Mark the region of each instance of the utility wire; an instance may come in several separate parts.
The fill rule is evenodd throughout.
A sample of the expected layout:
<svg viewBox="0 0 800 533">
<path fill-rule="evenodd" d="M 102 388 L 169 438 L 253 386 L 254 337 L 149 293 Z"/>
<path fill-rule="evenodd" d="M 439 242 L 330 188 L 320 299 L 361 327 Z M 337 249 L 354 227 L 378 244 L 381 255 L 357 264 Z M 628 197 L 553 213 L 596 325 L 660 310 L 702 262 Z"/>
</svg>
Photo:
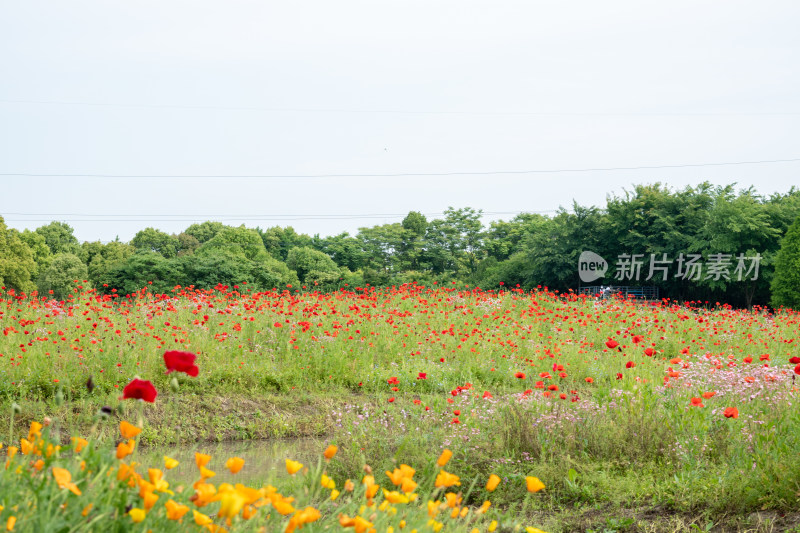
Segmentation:
<svg viewBox="0 0 800 533">
<path fill-rule="evenodd" d="M 591 117 L 602 116 L 667 116 L 799 116 L 800 112 L 673 112 L 547 112 L 525 111 L 476 111 L 454 110 L 415 110 L 381 109 L 327 108 L 236 106 L 169 104 L 130 103 L 71 101 L 0 99 L 0 104 L 53 105 L 149 109 L 210 110 L 239 111 L 255 111 L 275 113 L 285 112 L 296 113 L 336 113 L 369 114 L 465 115 L 482 116 L 587 116 Z"/>
<path fill-rule="evenodd" d="M 799 162 L 800 158 L 783 159 L 685 164 L 619 167 L 604 167 L 561 169 L 544 169 L 509 171 L 466 171 L 406 173 L 335 174 L 261 174 L 239 175 L 164 174 L 100 174 L 78 173 L 71 174 L 55 173 L 0 173 L 0 176 L 31 177 L 52 177 L 127 178 L 192 178 L 196 179 L 211 178 L 350 178 L 373 177 L 420 177 L 490 175 L 511 175 L 596 172 L 603 171 L 636 170 L 725 166 L 767 164 L 791 162 Z"/>
</svg>

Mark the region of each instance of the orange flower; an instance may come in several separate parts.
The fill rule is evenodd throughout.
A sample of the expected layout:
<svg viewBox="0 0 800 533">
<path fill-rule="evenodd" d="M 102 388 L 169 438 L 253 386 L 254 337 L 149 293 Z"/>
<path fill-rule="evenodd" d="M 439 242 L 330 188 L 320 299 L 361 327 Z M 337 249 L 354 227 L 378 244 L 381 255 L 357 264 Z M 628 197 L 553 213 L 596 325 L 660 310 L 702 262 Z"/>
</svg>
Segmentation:
<svg viewBox="0 0 800 533">
<path fill-rule="evenodd" d="M 499 484 L 501 480 L 499 476 L 492 474 L 487 482 L 486 486 L 486 490 L 490 492 L 492 492 L 496 489 Z"/>
<path fill-rule="evenodd" d="M 527 476 L 526 479 L 527 490 L 530 492 L 535 493 L 545 488 L 545 486 L 537 477 Z"/>
<path fill-rule="evenodd" d="M 124 439 L 130 439 L 135 437 L 143 430 L 123 420 L 120 423 L 120 433 Z"/>
<path fill-rule="evenodd" d="M 231 457 L 226 461 L 225 466 L 229 469 L 232 474 L 236 474 L 243 468 L 245 461 L 238 457 Z"/>
<path fill-rule="evenodd" d="M 78 437 L 73 437 L 72 440 L 75 445 L 75 453 L 79 453 L 88 445 L 88 441 L 82 438 Z"/>
<path fill-rule="evenodd" d="M 435 482 L 435 487 L 449 487 L 457 485 L 460 485 L 460 478 L 453 474 L 448 473 L 442 469 L 437 476 Z"/>
<path fill-rule="evenodd" d="M 195 459 L 198 469 L 200 469 L 206 466 L 209 462 L 212 456 L 200 453 L 195 453 Z"/>
<path fill-rule="evenodd" d="M 338 447 L 334 445 L 329 445 L 326 449 L 323 454 L 325 458 L 325 459 L 330 460 L 335 456 L 338 450 Z"/>
<path fill-rule="evenodd" d="M 716 392 L 714 391 L 710 391 L 702 394 L 702 397 L 705 399 L 709 399 L 716 395 Z"/>
<path fill-rule="evenodd" d="M 698 397 L 692 397 L 690 401 L 691 405 L 697 407 L 704 407 L 703 402 L 702 404 L 702 399 Z"/>
<path fill-rule="evenodd" d="M 444 449 L 439 457 L 437 461 L 437 466 L 442 467 L 446 465 L 449 461 L 452 456 L 452 452 L 448 449 Z"/>
<path fill-rule="evenodd" d="M 126 442 L 120 442 L 117 447 L 116 456 L 117 459 L 123 459 L 129 455 L 132 454 L 135 448 L 135 440 L 131 439 Z"/>
<path fill-rule="evenodd" d="M 59 487 L 63 489 L 68 489 L 76 495 L 81 495 L 81 491 L 71 479 L 71 473 L 66 469 L 57 467 L 53 467 L 52 473 Z"/>
<path fill-rule="evenodd" d="M 287 472 L 291 475 L 293 475 L 299 471 L 303 468 L 303 464 L 297 461 L 286 459 L 286 466 Z"/>
</svg>

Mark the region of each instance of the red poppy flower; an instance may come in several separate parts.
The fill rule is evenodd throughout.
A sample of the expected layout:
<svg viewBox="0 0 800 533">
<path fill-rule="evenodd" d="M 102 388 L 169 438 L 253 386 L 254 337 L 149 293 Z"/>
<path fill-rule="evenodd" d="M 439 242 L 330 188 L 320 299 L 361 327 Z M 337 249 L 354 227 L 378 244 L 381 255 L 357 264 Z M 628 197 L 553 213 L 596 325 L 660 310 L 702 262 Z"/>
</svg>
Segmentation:
<svg viewBox="0 0 800 533">
<path fill-rule="evenodd" d="M 735 407 L 729 407 L 725 409 L 723 415 L 727 418 L 738 418 L 739 413 L 737 408 Z"/>
<path fill-rule="evenodd" d="M 655 352 L 653 348 L 649 347 L 644 350 L 645 355 L 652 357 L 653 356 Z"/>
<path fill-rule="evenodd" d="M 123 399 L 140 399 L 150 403 L 154 402 L 157 396 L 157 392 L 153 384 L 149 381 L 139 379 L 135 379 L 123 388 Z"/>
<path fill-rule="evenodd" d="M 800 375 L 800 364 L 798 364 L 794 369 L 794 373 Z"/>
<path fill-rule="evenodd" d="M 628 369 L 633 368 L 635 365 L 636 364 L 632 361 L 627 361 L 625 368 Z"/>
<path fill-rule="evenodd" d="M 619 344 L 616 340 L 607 340 L 605 344 L 609 349 L 613 349 L 620 345 Z"/>
<path fill-rule="evenodd" d="M 527 376 L 522 372 L 516 372 L 515 375 L 515 377 L 521 379 L 523 379 Z"/>
<path fill-rule="evenodd" d="M 418 375 L 417 379 L 420 380 L 427 379 L 427 374 L 423 372 L 419 372 Z"/>
<path fill-rule="evenodd" d="M 170 373 L 174 371 L 183 372 L 192 377 L 196 377 L 199 373 L 199 368 L 195 365 L 196 355 L 190 352 L 176 351 L 166 351 L 164 354 L 165 365 L 167 369 L 166 373 Z"/>
<path fill-rule="evenodd" d="M 702 404 L 702 399 L 698 397 L 692 397 L 690 401 L 692 406 L 700 407 L 704 407 L 703 402 Z"/>
<path fill-rule="evenodd" d="M 796 364 L 794 365 L 800 364 L 800 357 L 795 356 L 795 357 L 790 358 L 789 361 L 792 364 Z"/>
</svg>

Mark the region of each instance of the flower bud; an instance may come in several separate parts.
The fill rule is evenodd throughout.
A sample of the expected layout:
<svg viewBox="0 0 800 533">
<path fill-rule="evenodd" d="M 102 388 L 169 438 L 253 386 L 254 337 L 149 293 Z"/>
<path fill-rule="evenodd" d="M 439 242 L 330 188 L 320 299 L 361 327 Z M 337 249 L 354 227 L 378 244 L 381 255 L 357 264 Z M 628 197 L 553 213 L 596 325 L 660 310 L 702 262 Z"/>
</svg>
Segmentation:
<svg viewBox="0 0 800 533">
<path fill-rule="evenodd" d="M 171 389 L 173 393 L 177 393 L 179 389 L 179 383 L 176 377 L 174 375 L 170 381 L 170 389 Z"/>
<path fill-rule="evenodd" d="M 22 410 L 20 405 L 15 402 L 13 402 L 11 406 L 12 412 L 15 413 L 21 413 Z"/>
</svg>

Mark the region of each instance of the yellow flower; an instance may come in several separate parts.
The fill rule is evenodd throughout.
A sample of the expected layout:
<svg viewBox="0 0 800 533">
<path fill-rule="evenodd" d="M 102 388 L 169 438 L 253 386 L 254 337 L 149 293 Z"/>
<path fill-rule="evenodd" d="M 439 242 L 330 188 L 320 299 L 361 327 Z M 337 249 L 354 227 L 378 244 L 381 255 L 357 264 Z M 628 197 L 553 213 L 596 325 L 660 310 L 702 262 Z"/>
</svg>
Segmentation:
<svg viewBox="0 0 800 533">
<path fill-rule="evenodd" d="M 203 526 L 213 523 L 213 520 L 208 516 L 195 510 L 192 510 L 195 523 L 198 525 Z"/>
<path fill-rule="evenodd" d="M 335 481 L 324 474 L 322 474 L 321 481 L 321 485 L 326 488 L 331 490 L 335 489 Z"/>
<path fill-rule="evenodd" d="M 546 533 L 544 531 L 534 527 L 529 526 L 525 528 L 526 533 Z"/>
<path fill-rule="evenodd" d="M 457 485 L 460 485 L 460 478 L 453 474 L 448 473 L 442 469 L 437 476 L 435 482 L 435 487 L 439 488 L 442 487 L 449 487 Z"/>
<path fill-rule="evenodd" d="M 330 499 L 333 501 L 335 501 L 338 497 L 340 495 L 340 491 L 339 491 L 335 489 L 331 491 Z"/>
<path fill-rule="evenodd" d="M 452 452 L 448 449 L 444 449 L 437 461 L 437 465 L 440 467 L 444 467 L 449 461 L 452 456 Z"/>
<path fill-rule="evenodd" d="M 530 492 L 535 493 L 545 488 L 545 486 L 537 477 L 527 476 L 526 478 L 527 490 Z"/>
<path fill-rule="evenodd" d="M 208 469 L 204 466 L 200 467 L 200 472 L 201 476 L 203 479 L 207 479 L 216 476 L 215 472 Z"/>
<path fill-rule="evenodd" d="M 496 489 L 499 484 L 501 480 L 499 476 L 492 474 L 487 482 L 486 487 L 485 487 L 487 491 L 492 492 Z"/>
<path fill-rule="evenodd" d="M 235 490 L 228 490 L 224 492 L 221 492 L 219 497 L 220 501 L 220 506 L 218 516 L 228 518 L 232 518 L 238 514 L 247 502 L 247 498 Z"/>
<path fill-rule="evenodd" d="M 165 468 L 168 470 L 177 467 L 180 463 L 176 460 L 167 456 L 164 456 L 164 460 Z"/>
<path fill-rule="evenodd" d="M 146 517 L 146 511 L 140 508 L 132 508 L 128 513 L 134 523 L 139 523 L 143 521 Z"/>
<path fill-rule="evenodd" d="M 401 503 L 404 504 L 409 502 L 409 497 L 396 491 L 388 491 L 384 489 L 383 492 L 385 499 L 384 504 L 387 501 L 393 504 Z"/>
<path fill-rule="evenodd" d="M 303 468 L 303 464 L 294 460 L 286 459 L 286 466 L 287 472 L 291 475 L 293 475 Z"/>
<path fill-rule="evenodd" d="M 282 499 L 277 499 L 272 501 L 272 505 L 275 510 L 282 515 L 285 516 L 295 511 L 294 507 L 288 502 Z"/>
<path fill-rule="evenodd" d="M 124 420 L 120 422 L 120 433 L 124 439 L 130 439 L 135 437 L 143 430 L 135 426 Z"/>
<path fill-rule="evenodd" d="M 330 460 L 335 456 L 338 450 L 338 447 L 334 445 L 329 445 L 323 453 L 325 459 Z"/>
<path fill-rule="evenodd" d="M 7 451 L 7 453 L 8 459 L 12 459 L 17 453 L 19 450 L 19 448 L 15 446 L 8 446 Z"/>
<path fill-rule="evenodd" d="M 82 438 L 78 437 L 73 437 L 72 440 L 75 445 L 75 453 L 79 453 L 88 445 L 88 441 Z"/>
<path fill-rule="evenodd" d="M 231 457 L 226 461 L 225 466 L 229 469 L 232 474 L 238 473 L 243 467 L 245 463 L 244 459 L 237 457 Z"/>
<path fill-rule="evenodd" d="M 7 521 L 6 526 L 7 531 L 13 531 L 16 521 L 17 520 L 15 516 L 10 516 Z"/>
<path fill-rule="evenodd" d="M 179 520 L 189 511 L 189 507 L 184 505 L 179 504 L 171 499 L 165 503 L 167 518 L 171 520 Z"/>
<path fill-rule="evenodd" d="M 80 489 L 71 480 L 71 473 L 66 469 L 57 467 L 53 467 L 52 472 L 55 479 L 59 487 L 63 489 L 67 489 L 77 495 L 81 495 Z"/>
<path fill-rule="evenodd" d="M 492 520 L 490 524 L 487 529 L 489 533 L 493 533 L 496 529 L 498 524 L 496 520 Z"/>
</svg>

